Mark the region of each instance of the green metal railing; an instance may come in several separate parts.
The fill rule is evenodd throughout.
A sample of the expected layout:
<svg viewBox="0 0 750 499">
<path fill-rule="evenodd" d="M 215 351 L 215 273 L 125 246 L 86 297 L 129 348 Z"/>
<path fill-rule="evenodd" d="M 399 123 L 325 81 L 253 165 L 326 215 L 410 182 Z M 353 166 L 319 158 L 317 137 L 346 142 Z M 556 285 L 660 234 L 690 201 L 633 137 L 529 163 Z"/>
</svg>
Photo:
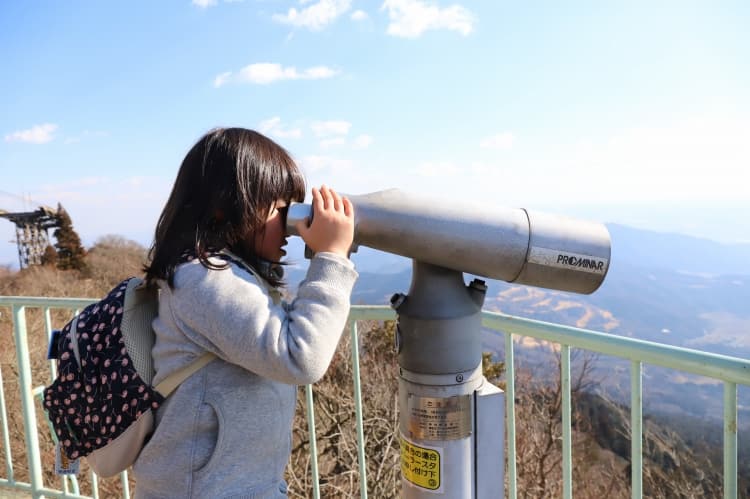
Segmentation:
<svg viewBox="0 0 750 499">
<path fill-rule="evenodd" d="M 631 479 L 633 498 L 642 498 L 642 365 L 650 364 L 688 372 L 722 381 L 724 385 L 724 498 L 737 498 L 737 384 L 750 385 L 750 361 L 544 322 L 514 317 L 497 313 L 483 312 L 483 326 L 505 334 L 507 464 L 508 487 L 505 495 L 515 499 L 517 492 L 515 416 L 514 336 L 528 336 L 560 345 L 562 390 L 562 462 L 563 498 L 572 498 L 571 375 L 570 348 L 577 348 L 629 360 L 631 365 Z M 0 486 L 27 492 L 33 496 L 85 498 L 80 494 L 76 479 L 62 480 L 62 489 L 48 488 L 43 481 L 36 413 L 34 399 L 40 388 L 32 385 L 25 312 L 27 308 L 37 308 L 43 311 L 47 339 L 51 333 L 50 309 L 80 310 L 94 300 L 88 299 L 17 297 L 0 297 L 0 306 L 11 310 L 17 357 L 19 381 L 30 482 L 18 482 L 14 477 L 2 372 L 0 368 L 0 411 L 6 467 L 5 476 L 0 478 Z M 390 308 L 378 306 L 354 306 L 349 317 L 352 343 L 353 380 L 357 431 L 360 498 L 367 499 L 366 460 L 364 449 L 357 321 L 365 320 L 390 320 L 396 317 Z M 306 389 L 307 417 L 311 439 L 313 498 L 320 499 L 320 494 L 313 403 L 313 387 L 308 385 Z M 122 477 L 122 497 L 129 498 L 130 494 L 126 471 Z M 98 497 L 97 477 L 91 474 L 93 497 Z M 55 365 L 50 362 L 50 375 L 54 376 Z"/>
</svg>

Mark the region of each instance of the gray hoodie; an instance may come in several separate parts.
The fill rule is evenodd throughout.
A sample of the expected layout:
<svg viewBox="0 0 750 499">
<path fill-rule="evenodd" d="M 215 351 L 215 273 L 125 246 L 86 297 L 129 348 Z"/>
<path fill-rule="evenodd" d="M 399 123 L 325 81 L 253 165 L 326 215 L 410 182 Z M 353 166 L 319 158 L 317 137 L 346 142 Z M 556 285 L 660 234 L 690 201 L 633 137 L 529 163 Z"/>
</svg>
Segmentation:
<svg viewBox="0 0 750 499">
<path fill-rule="evenodd" d="M 286 484 L 282 477 L 290 455 L 291 428 L 295 409 L 297 385 L 312 383 L 322 377 L 329 365 L 345 325 L 349 310 L 351 293 L 357 274 L 350 260 L 330 253 L 319 253 L 311 260 L 306 278 L 300 285 L 295 300 L 289 304 L 279 301 L 275 291 L 246 270 L 234 264 L 224 270 L 208 270 L 196 260 L 180 265 L 176 270 L 173 290 L 162 281 L 158 317 L 153 323 L 157 341 L 153 350 L 156 373 L 154 385 L 207 351 L 214 353 L 217 358 L 183 382 L 158 410 L 156 429 L 133 466 L 137 499 L 164 498 L 234 498 L 273 499 L 286 497 Z"/>
</svg>

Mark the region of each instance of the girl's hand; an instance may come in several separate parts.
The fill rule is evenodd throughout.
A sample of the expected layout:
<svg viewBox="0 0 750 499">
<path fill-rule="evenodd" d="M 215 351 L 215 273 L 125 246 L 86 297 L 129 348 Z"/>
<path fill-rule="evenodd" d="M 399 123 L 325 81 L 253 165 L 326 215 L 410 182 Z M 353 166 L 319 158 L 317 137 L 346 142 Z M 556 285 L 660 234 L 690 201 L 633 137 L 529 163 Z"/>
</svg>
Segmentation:
<svg viewBox="0 0 750 499">
<path fill-rule="evenodd" d="M 332 189 L 322 185 L 320 189 L 312 188 L 312 194 L 313 198 L 312 203 L 314 214 L 312 224 L 306 219 L 297 223 L 296 227 L 300 235 L 310 249 L 314 252 L 332 252 L 347 257 L 353 241 L 354 229 L 354 208 L 348 198 L 342 197 Z"/>
</svg>

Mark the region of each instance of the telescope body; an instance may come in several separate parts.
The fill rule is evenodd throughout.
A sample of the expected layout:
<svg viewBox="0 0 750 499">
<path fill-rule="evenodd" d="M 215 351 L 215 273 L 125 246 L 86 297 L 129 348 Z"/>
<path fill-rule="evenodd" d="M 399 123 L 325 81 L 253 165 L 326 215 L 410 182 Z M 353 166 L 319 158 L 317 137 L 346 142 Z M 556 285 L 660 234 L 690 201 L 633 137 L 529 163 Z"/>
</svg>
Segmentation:
<svg viewBox="0 0 750 499">
<path fill-rule="evenodd" d="M 399 425 L 402 490 L 403 499 L 486 499 L 504 496 L 504 442 L 505 394 L 482 376 L 481 316 L 487 287 L 479 278 L 465 286 L 463 273 L 522 284 L 581 293 L 592 293 L 601 285 L 608 271 L 611 251 L 609 234 L 605 225 L 520 209 L 498 208 L 485 205 L 455 204 L 443 199 L 430 199 L 394 189 L 362 195 L 349 196 L 355 211 L 353 252 L 361 245 L 413 259 L 412 281 L 408 294 L 395 293 L 390 302 L 398 316 L 396 338 L 399 367 Z M 310 204 L 297 203 L 288 207 L 286 235 L 298 235 L 295 224 L 315 215 Z"/>
<path fill-rule="evenodd" d="M 348 196 L 355 208 L 355 230 L 353 252 L 360 245 L 410 258 L 441 267 L 508 282 L 587 294 L 594 292 L 603 282 L 609 266 L 611 247 L 609 232 L 603 224 L 522 209 L 452 203 L 447 200 L 411 195 L 396 188 L 367 194 Z M 311 204 L 293 203 L 289 208 L 287 220 L 287 235 L 298 235 L 295 226 L 296 222 L 313 216 Z"/>
</svg>

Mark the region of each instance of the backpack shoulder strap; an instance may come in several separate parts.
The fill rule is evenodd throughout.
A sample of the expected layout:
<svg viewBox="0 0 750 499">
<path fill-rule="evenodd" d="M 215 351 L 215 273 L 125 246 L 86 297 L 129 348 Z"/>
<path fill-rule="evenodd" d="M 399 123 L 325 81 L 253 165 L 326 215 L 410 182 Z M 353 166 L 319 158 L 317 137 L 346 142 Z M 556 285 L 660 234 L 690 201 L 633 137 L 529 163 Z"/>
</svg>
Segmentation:
<svg viewBox="0 0 750 499">
<path fill-rule="evenodd" d="M 136 278 L 129 284 L 128 291 L 133 291 L 126 294 L 126 302 L 125 309 L 142 316 L 139 328 L 144 331 L 150 331 L 148 335 L 143 334 L 149 341 L 140 337 L 140 343 L 144 344 L 148 351 L 147 359 L 149 363 L 141 372 L 153 374 L 153 362 L 150 354 L 154 339 L 151 327 L 151 322 L 158 312 L 158 292 L 156 287 L 143 280 Z M 172 392 L 191 375 L 215 358 L 214 353 L 206 352 L 191 363 L 172 373 L 160 383 L 153 388 L 166 398 Z M 129 350 L 138 346 L 142 351 L 144 347 L 135 343 Z M 147 383 L 151 384 L 151 379 L 146 379 Z"/>
<path fill-rule="evenodd" d="M 171 374 L 154 388 L 165 397 L 172 393 L 176 388 L 190 376 L 213 360 L 216 356 L 210 352 L 206 352 L 191 363 L 178 370 Z M 219 254 L 248 271 L 270 295 L 274 303 L 278 304 L 281 300 L 281 296 L 280 292 L 270 285 L 254 268 L 247 264 L 241 259 L 227 250 L 223 250 Z"/>
<path fill-rule="evenodd" d="M 191 363 L 176 371 L 171 374 L 159 384 L 155 386 L 155 389 L 166 398 L 169 395 L 184 381 L 191 375 L 212 361 L 216 356 L 210 352 L 206 352 Z"/>
</svg>

